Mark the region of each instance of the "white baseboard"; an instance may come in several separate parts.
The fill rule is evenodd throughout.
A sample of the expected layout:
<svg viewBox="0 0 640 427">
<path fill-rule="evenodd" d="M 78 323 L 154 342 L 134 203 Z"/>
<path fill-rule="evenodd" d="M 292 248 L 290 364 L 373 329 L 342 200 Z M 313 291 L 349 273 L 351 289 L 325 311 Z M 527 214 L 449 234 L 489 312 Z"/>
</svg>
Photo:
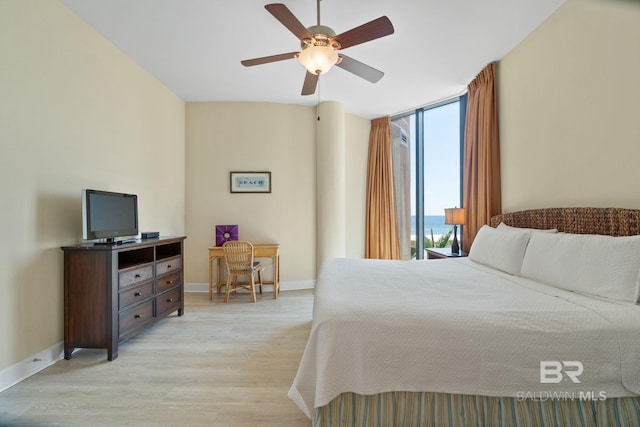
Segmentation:
<svg viewBox="0 0 640 427">
<path fill-rule="evenodd" d="M 298 290 L 309 289 L 314 289 L 315 285 L 315 280 L 307 280 L 303 281 L 295 281 L 281 282 L 280 287 L 280 291 Z"/>
<path fill-rule="evenodd" d="M 63 358 L 63 342 L 60 342 L 48 348 L 37 353 L 0 371 L 0 392 L 1 392 L 55 363 Z"/>
<path fill-rule="evenodd" d="M 313 289 L 315 285 L 315 280 L 306 280 L 304 281 L 289 281 L 280 283 L 280 291 L 298 290 L 307 289 Z M 185 292 L 209 292 L 209 283 L 185 283 Z M 271 285 L 265 285 L 268 290 Z"/>
</svg>

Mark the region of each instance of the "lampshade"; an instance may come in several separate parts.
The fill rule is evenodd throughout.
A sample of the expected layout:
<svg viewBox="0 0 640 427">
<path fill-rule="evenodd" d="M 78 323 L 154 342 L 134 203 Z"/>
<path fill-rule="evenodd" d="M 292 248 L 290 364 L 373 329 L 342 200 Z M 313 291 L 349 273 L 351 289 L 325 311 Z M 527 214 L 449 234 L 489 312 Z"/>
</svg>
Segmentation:
<svg viewBox="0 0 640 427">
<path fill-rule="evenodd" d="M 316 46 L 312 45 L 304 49 L 299 55 L 299 59 L 300 61 L 310 73 L 318 75 L 320 74 L 324 74 L 330 70 L 332 66 L 336 64 L 338 60 L 338 54 L 331 46 Z"/>
<path fill-rule="evenodd" d="M 464 220 L 464 208 L 445 208 L 445 224 L 452 225 L 464 225 L 465 221 Z"/>
</svg>

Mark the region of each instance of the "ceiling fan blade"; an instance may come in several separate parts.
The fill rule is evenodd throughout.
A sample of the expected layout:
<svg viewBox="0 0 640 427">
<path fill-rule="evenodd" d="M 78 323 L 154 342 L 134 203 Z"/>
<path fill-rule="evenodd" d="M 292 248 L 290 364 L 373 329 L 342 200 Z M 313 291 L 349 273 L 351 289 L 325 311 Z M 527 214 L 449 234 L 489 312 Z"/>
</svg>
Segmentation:
<svg viewBox="0 0 640 427">
<path fill-rule="evenodd" d="M 311 95 L 315 93 L 316 88 L 319 76 L 319 75 L 314 74 L 307 71 L 306 74 L 301 95 Z"/>
<path fill-rule="evenodd" d="M 253 66 L 273 62 L 295 58 L 300 52 L 290 52 L 286 53 L 275 55 L 263 57 L 246 60 L 242 60 L 241 64 L 245 66 Z"/>
<path fill-rule="evenodd" d="M 372 83 L 376 83 L 384 76 L 383 72 L 361 62 L 340 53 L 339 56 L 342 60 L 335 65 L 358 76 Z"/>
<path fill-rule="evenodd" d="M 330 40 L 339 42 L 341 49 L 343 49 L 382 37 L 395 33 L 392 23 L 386 16 L 383 16 L 374 20 L 335 36 Z"/>
<path fill-rule="evenodd" d="M 306 28 L 293 14 L 284 4 L 278 3 L 264 5 L 266 9 L 301 41 L 306 38 L 312 38 L 312 36 Z"/>
</svg>

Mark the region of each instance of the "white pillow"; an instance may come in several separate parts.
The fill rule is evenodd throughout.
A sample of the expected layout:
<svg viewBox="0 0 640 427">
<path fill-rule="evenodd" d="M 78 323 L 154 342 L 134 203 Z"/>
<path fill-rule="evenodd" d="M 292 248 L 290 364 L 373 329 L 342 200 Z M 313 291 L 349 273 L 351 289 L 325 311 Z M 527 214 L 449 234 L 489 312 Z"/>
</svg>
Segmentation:
<svg viewBox="0 0 640 427">
<path fill-rule="evenodd" d="M 474 261 L 508 273 L 514 275 L 520 274 L 521 267 L 526 247 L 530 237 L 530 232 L 521 231 L 502 231 L 492 227 L 485 225 L 478 232 L 474 240 L 469 253 L 469 258 Z"/>
<path fill-rule="evenodd" d="M 531 237 L 525 255 L 521 271 L 522 276 L 543 282 L 567 290 L 594 295 L 625 302 L 637 303 L 640 294 L 640 236 L 616 237 L 600 235 L 588 235 L 561 233 L 556 234 L 546 233 L 534 233 Z"/>
<path fill-rule="evenodd" d="M 532 228 L 514 227 L 501 222 L 497 227 L 497 229 L 507 231 L 513 231 L 517 230 L 520 231 L 539 232 L 556 233 L 559 231 L 556 229 L 538 229 Z"/>
</svg>

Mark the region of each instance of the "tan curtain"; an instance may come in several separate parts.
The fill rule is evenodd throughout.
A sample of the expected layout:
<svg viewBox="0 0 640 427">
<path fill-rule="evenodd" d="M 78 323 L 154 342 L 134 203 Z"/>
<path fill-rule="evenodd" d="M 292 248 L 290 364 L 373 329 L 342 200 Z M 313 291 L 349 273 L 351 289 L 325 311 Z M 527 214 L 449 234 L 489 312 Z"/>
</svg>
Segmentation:
<svg viewBox="0 0 640 427">
<path fill-rule="evenodd" d="M 369 144 L 367 179 L 366 216 L 366 233 L 365 254 L 366 258 L 389 259 L 400 259 L 400 254 L 393 180 L 393 174 L 390 123 L 390 116 L 372 120 Z"/>
<path fill-rule="evenodd" d="M 482 226 L 490 223 L 491 216 L 501 213 L 500 155 L 499 150 L 499 137 L 495 74 L 495 63 L 491 63 L 481 71 L 468 86 L 468 99 L 465 124 L 464 149 L 464 184 L 463 201 L 466 215 L 463 236 L 463 250 L 468 251 L 477 233 Z"/>
</svg>

